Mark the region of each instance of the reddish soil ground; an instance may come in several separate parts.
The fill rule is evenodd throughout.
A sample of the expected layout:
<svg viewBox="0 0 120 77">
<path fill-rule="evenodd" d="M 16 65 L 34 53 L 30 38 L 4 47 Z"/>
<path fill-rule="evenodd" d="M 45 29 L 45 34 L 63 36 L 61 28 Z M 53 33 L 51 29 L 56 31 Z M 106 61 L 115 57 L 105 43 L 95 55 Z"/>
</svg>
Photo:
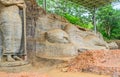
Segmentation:
<svg viewBox="0 0 120 77">
<path fill-rule="evenodd" d="M 43 75 L 38 73 L 30 73 L 26 72 L 18 73 L 10 73 L 0 72 L 0 77 L 49 77 L 47 75 Z"/>
<path fill-rule="evenodd" d="M 92 50 L 88 51 L 81 53 L 74 59 L 68 62 L 68 67 L 67 71 L 73 71 L 82 72 L 80 71 L 84 72 L 82 71 L 88 72 L 92 72 L 100 74 L 116 75 L 120 75 L 120 50 Z"/>
<path fill-rule="evenodd" d="M 31 72 L 27 73 L 29 72 L 15 73 L 8 73 L 0 72 L 0 77 L 110 77 L 110 76 L 103 75 L 99 75 L 90 73 L 85 73 L 71 72 L 62 72 L 59 70 L 53 69 L 55 70 L 52 70 L 46 73 L 48 74 L 46 75 L 38 73 L 29 73 Z M 50 76 L 48 76 L 48 75 L 49 75 Z"/>
<path fill-rule="evenodd" d="M 0 77 L 119 77 L 120 73 L 120 50 L 91 50 L 89 51 L 83 52 L 81 53 L 75 58 L 66 63 L 60 64 L 60 67 L 64 67 L 62 69 L 61 68 L 59 69 L 55 67 L 57 66 L 51 66 L 54 65 L 53 61 L 49 62 L 50 61 L 38 61 L 41 62 L 37 64 L 36 69 L 35 67 L 31 68 L 32 69 L 25 72 L 17 73 L 10 73 L 0 72 Z M 63 72 L 62 72 L 59 70 L 61 69 L 62 71 L 65 71 Z M 59 63 L 55 63 L 55 65 L 57 64 Z M 98 73 L 96 74 L 92 74 L 94 73 Z M 103 75 L 100 74 L 105 74 Z M 92 73 L 90 73 L 91 71 Z"/>
</svg>

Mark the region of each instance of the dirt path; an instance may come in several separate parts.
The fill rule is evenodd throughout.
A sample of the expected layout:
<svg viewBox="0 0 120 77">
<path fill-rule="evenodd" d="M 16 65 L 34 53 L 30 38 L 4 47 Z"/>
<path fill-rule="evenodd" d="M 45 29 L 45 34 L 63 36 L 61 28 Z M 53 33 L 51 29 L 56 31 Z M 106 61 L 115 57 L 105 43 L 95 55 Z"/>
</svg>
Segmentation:
<svg viewBox="0 0 120 77">
<path fill-rule="evenodd" d="M 51 77 L 109 77 L 111 76 L 99 75 L 90 73 L 86 73 L 74 72 L 62 72 L 56 69 L 53 70 L 48 72 L 47 75 Z"/>
<path fill-rule="evenodd" d="M 47 68 L 46 66 L 45 68 L 41 68 L 41 69 L 34 68 L 25 72 L 15 73 L 10 73 L 0 72 L 0 77 L 111 77 L 109 76 L 101 75 L 90 73 L 76 72 L 61 72 L 60 70 L 53 67 L 49 67 Z"/>
<path fill-rule="evenodd" d="M 64 72 L 60 72 L 59 70 L 53 70 L 49 72 L 44 74 L 37 72 L 28 72 L 14 73 L 8 73 L 0 72 L 0 77 L 109 77 L 111 76 L 100 75 L 88 73 L 80 73 L 66 72 L 68 73 Z"/>
</svg>

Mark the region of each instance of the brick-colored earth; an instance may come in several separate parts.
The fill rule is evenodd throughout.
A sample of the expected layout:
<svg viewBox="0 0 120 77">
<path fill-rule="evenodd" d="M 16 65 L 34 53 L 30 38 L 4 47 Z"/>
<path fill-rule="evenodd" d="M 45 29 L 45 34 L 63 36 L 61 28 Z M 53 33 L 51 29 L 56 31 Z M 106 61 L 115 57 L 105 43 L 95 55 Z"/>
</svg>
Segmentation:
<svg viewBox="0 0 120 77">
<path fill-rule="evenodd" d="M 47 75 L 43 75 L 38 73 L 30 73 L 26 72 L 16 73 L 10 73 L 0 72 L 0 77 L 49 77 Z"/>
<path fill-rule="evenodd" d="M 68 62 L 68 67 L 67 71 L 75 71 L 79 72 L 83 71 L 88 72 L 92 72 L 102 74 L 114 75 L 115 74 L 120 75 L 120 50 L 90 50 L 79 54 L 76 58 Z"/>
<path fill-rule="evenodd" d="M 109 76 L 104 75 L 100 75 L 89 73 L 84 73 L 80 72 L 82 73 L 74 72 L 62 72 L 59 70 L 56 69 L 52 70 L 48 72 L 47 71 L 47 75 L 38 73 L 22 72 L 23 73 L 10 73 L 0 72 L 0 77 L 111 77 Z"/>
</svg>

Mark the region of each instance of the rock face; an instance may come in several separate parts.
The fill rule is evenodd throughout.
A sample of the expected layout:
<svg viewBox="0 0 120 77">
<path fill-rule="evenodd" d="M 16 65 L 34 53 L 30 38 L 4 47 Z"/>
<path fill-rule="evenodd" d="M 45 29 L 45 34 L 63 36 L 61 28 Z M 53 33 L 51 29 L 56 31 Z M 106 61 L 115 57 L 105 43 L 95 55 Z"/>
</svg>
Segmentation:
<svg viewBox="0 0 120 77">
<path fill-rule="evenodd" d="M 104 42 L 102 35 L 99 33 L 96 34 L 92 31 L 81 28 L 69 23 L 67 20 L 59 16 L 53 14 L 49 14 L 45 15 L 41 17 L 40 16 L 36 22 L 36 35 L 37 43 L 36 48 L 37 56 L 40 57 L 54 58 L 59 57 L 72 57 L 78 54 L 78 51 L 88 50 L 95 49 L 93 50 L 97 49 L 95 50 L 104 49 L 109 49 L 110 44 L 109 46 L 105 41 Z"/>
<path fill-rule="evenodd" d="M 27 5 L 27 40 L 28 40 L 28 38 L 35 40 L 35 41 L 27 41 L 27 48 L 30 51 L 36 51 L 36 55 L 39 57 L 72 57 L 78 54 L 77 52 L 86 49 L 108 49 L 109 47 L 109 45 L 104 41 L 102 37 L 99 33 L 95 34 L 94 32 L 81 28 L 76 27 L 75 25 L 71 24 L 64 18 L 63 17 L 52 14 L 46 14 L 46 12 L 36 4 L 34 0 L 25 0 L 25 1 Z M 13 52 L 17 52 L 20 48 L 20 46 L 21 40 L 17 40 L 20 39 L 21 39 L 22 33 L 22 27 L 21 25 L 23 24 L 18 13 L 19 11 L 19 6 L 20 8 L 22 7 L 18 4 L 22 4 L 25 2 L 22 0 L 0 0 L 0 21 L 0 26 L 5 28 L 1 29 L 1 33 L 2 33 L 6 35 L 4 36 L 6 39 L 3 41 L 2 39 L 0 40 L 7 43 L 5 44 L 4 44 L 7 49 L 5 49 L 6 52 L 6 50 L 10 51 L 14 48 Z M 10 45 L 12 40 L 10 39 L 14 39 L 17 41 L 13 41 L 13 46 Z M 16 19 L 14 20 L 12 20 L 8 18 Z M 14 38 L 10 36 L 12 36 L 13 34 Z M 1 37 L 3 37 L 3 36 L 4 35 L 0 36 Z M 0 43 L 1 45 L 2 43 L 0 41 Z M 9 4 L 9 7 L 5 7 L 8 6 Z M 14 28 L 15 30 L 12 29 Z M 8 12 L 9 10 L 9 14 Z M 7 21 L 7 25 L 6 23 Z M 9 27 L 9 31 L 8 29 Z M 5 36 L 7 36 L 6 38 Z M 15 48 L 17 49 L 14 49 Z"/>
<path fill-rule="evenodd" d="M 60 29 L 53 29 L 55 30 L 47 31 L 46 34 L 46 38 L 49 42 L 54 43 L 70 43 L 69 37 L 67 33 L 64 31 Z"/>
<path fill-rule="evenodd" d="M 112 40 L 108 42 L 112 48 L 110 49 L 114 48 L 113 49 L 117 48 L 120 49 L 120 40 Z"/>
<path fill-rule="evenodd" d="M 97 33 L 96 35 L 94 32 L 86 30 L 82 30 L 81 28 L 81 30 L 79 29 L 75 26 L 71 24 L 67 24 L 69 25 L 66 25 L 64 30 L 69 34 L 71 40 L 77 47 L 79 49 L 83 48 L 84 49 L 106 49 L 107 47 L 107 43 L 103 40 L 104 39 L 100 37 L 103 37 L 99 34 Z"/>
<path fill-rule="evenodd" d="M 118 47 L 117 43 L 113 42 L 112 42 L 108 44 L 109 48 L 112 49 L 117 49 Z"/>
<path fill-rule="evenodd" d="M 51 43 L 47 41 L 44 42 L 40 43 L 42 42 L 37 42 L 36 51 L 37 49 L 36 56 L 39 57 L 53 59 L 63 59 L 71 57 L 71 58 L 77 55 L 78 53 L 76 50 L 74 45 L 70 43 L 68 44 L 63 44 L 55 43 Z"/>
<path fill-rule="evenodd" d="M 1 3 L 5 5 L 9 5 L 18 4 L 24 3 L 24 0 L 0 0 Z"/>
<path fill-rule="evenodd" d="M 35 36 L 35 33 L 36 21 L 38 18 L 39 17 L 45 15 L 46 13 L 42 8 L 37 5 L 36 0 L 24 0 L 26 4 L 26 8 L 27 6 L 26 11 L 26 17 L 27 31 L 26 29 L 27 37 L 27 41 L 28 39 L 27 44 L 27 50 L 30 51 L 35 51 L 36 49 L 35 50 L 36 46 L 35 48 L 35 42 L 36 41 L 31 41 L 31 39 L 34 40 Z M 29 40 L 30 39 L 30 42 Z"/>
<path fill-rule="evenodd" d="M 77 52 L 76 48 L 73 43 L 71 43 L 69 35 L 63 30 L 62 31 L 62 26 L 64 29 L 64 25 L 61 24 L 61 21 L 59 21 L 60 19 L 61 17 L 60 16 L 56 17 L 53 16 L 55 15 L 47 15 L 42 18 L 41 16 L 39 19 L 38 19 L 36 23 L 37 23 L 36 26 L 37 24 L 36 31 L 36 37 L 37 41 L 36 50 L 37 51 L 36 54 L 38 57 L 51 58 L 57 59 L 60 58 L 58 59 L 65 57 L 63 58 L 68 57 L 73 57 L 79 53 Z M 55 18 L 58 19 L 57 22 L 54 22 L 54 20 Z M 64 19 L 64 21 L 68 21 L 66 20 Z"/>
<path fill-rule="evenodd" d="M 120 48 L 120 40 L 116 40 L 116 44 L 117 43 L 119 50 Z"/>
<path fill-rule="evenodd" d="M 77 55 L 77 51 L 75 46 L 70 41 L 68 38 L 69 37 L 68 33 L 67 33 L 63 30 L 65 26 L 68 21 L 64 18 L 60 16 L 57 16 L 53 14 L 46 14 L 46 12 L 40 7 L 36 4 L 35 0 L 25 0 L 27 7 L 27 49 L 29 54 L 35 53 L 37 56 L 38 57 L 42 57 L 46 58 L 47 57 L 52 58 L 56 58 L 57 55 L 57 58 L 64 57 L 74 57 L 72 56 Z M 56 39 L 51 39 L 54 37 Z M 64 39 L 64 41 L 62 40 L 60 39 Z M 32 57 L 30 56 L 28 55 L 28 57 Z M 57 33 L 56 31 L 57 31 L 59 32 Z M 60 36 L 58 35 L 59 33 L 60 35 Z M 29 51 L 34 51 L 32 52 L 31 52 Z M 56 32 L 56 33 L 52 33 L 55 32 Z M 50 35 L 47 34 L 49 33 Z M 53 35 L 55 34 L 56 36 Z M 63 23 L 64 21 L 65 23 Z M 58 29 L 56 30 L 54 29 Z M 33 52 L 35 51 L 37 52 Z M 60 37 L 57 37 L 58 36 Z"/>
</svg>

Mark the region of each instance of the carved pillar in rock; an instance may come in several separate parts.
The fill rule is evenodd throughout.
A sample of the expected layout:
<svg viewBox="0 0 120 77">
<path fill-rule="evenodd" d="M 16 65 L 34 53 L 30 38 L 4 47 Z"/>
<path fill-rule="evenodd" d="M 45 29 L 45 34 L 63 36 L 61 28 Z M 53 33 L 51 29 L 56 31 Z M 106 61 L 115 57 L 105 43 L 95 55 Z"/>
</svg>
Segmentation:
<svg viewBox="0 0 120 77">
<path fill-rule="evenodd" d="M 23 31 L 22 28 L 23 30 L 22 25 L 25 23 L 21 21 L 23 20 L 22 19 L 19 13 L 20 13 L 20 9 L 23 8 L 24 8 L 24 0 L 0 0 L 0 27 L 1 41 L 0 41 L 2 46 L 0 47 L 2 48 L 0 52 L 1 52 L 1 56 L 3 57 L 6 56 L 6 60 L 4 61 L 9 61 L 22 60 L 18 55 L 19 54 L 21 49 L 20 50 L 21 45 L 22 35 L 23 37 L 22 32 Z"/>
</svg>

